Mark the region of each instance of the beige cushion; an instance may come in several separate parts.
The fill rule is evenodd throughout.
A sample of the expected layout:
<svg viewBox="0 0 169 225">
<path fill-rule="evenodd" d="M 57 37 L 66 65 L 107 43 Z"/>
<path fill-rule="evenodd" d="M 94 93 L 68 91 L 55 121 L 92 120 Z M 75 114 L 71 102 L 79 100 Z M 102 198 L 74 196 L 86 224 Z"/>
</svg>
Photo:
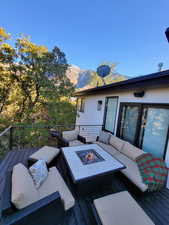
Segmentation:
<svg viewBox="0 0 169 225">
<path fill-rule="evenodd" d="M 66 184 L 60 174 L 56 168 L 57 167 L 54 167 L 50 168 L 47 179 L 46 180 L 40 187 L 38 191 L 39 191 L 39 193 L 40 199 L 45 197 L 57 191 L 58 191 L 60 195 L 64 205 L 65 210 L 67 210 L 74 206 L 75 202 L 74 198 L 68 188 Z"/>
<path fill-rule="evenodd" d="M 69 147 L 77 146 L 85 144 L 83 143 L 78 140 L 73 140 L 75 141 L 69 141 Z"/>
<path fill-rule="evenodd" d="M 12 193 L 11 200 L 17 209 L 21 209 L 37 201 L 39 197 L 37 189 L 35 187 L 32 179 L 27 168 L 23 165 L 20 163 L 16 165 L 15 165 L 13 169 L 12 176 Z"/>
<path fill-rule="evenodd" d="M 45 146 L 43 147 L 29 157 L 30 159 L 39 160 L 46 160 L 44 161 L 48 164 L 59 154 L 60 150 L 57 148 L 52 147 L 48 146 Z"/>
<path fill-rule="evenodd" d="M 75 129 L 77 130 L 67 131 L 62 132 L 62 134 L 63 138 L 64 138 L 68 141 L 78 140 L 77 139 L 77 137 L 79 133 L 79 130 Z"/>
<path fill-rule="evenodd" d="M 134 160 L 139 156 L 145 153 L 145 152 L 131 144 L 127 142 L 125 142 L 123 146 L 123 148 L 121 152 L 131 159 Z"/>
<path fill-rule="evenodd" d="M 119 151 L 121 151 L 125 142 L 119 138 L 113 135 L 111 135 L 109 142 L 110 146 L 111 145 Z"/>
<path fill-rule="evenodd" d="M 103 225 L 155 225 L 152 221 L 143 210 L 132 197 L 127 191 L 123 191 L 125 192 L 121 192 L 114 194 L 108 195 L 104 197 L 94 200 L 94 204 L 95 206 L 101 221 Z"/>
<path fill-rule="evenodd" d="M 135 161 L 134 163 L 134 161 L 130 159 L 126 156 L 122 154 L 117 154 L 119 155 L 115 154 L 117 155 L 113 156 L 123 163 L 126 167 L 127 168 L 120 171 L 134 184 L 143 192 L 147 190 L 148 186 L 147 185 L 143 183 L 138 166 L 137 165 Z"/>
<path fill-rule="evenodd" d="M 102 143 L 102 142 L 97 141 L 93 143 L 97 144 L 107 152 L 113 156 L 118 154 L 122 154 L 117 150 L 113 147 L 113 146 Z"/>
<path fill-rule="evenodd" d="M 100 131 L 99 136 L 99 142 L 101 142 L 107 144 L 109 143 L 110 137 L 110 133 L 104 131 Z"/>
</svg>

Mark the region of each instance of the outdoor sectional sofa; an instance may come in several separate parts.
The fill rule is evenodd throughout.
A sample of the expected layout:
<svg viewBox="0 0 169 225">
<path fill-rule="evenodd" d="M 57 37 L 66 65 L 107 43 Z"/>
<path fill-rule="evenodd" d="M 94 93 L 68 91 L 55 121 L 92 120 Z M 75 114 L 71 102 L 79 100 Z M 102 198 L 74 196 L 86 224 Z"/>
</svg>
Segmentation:
<svg viewBox="0 0 169 225">
<path fill-rule="evenodd" d="M 72 195 L 62 177 L 56 167 L 49 168 L 49 172 L 47 178 L 38 190 L 34 186 L 33 181 L 27 169 L 23 164 L 20 163 L 14 166 L 13 171 L 8 172 L 6 175 L 6 182 L 3 195 L 2 194 L 1 217 L 1 224 L 6 225 L 23 225 L 27 224 L 32 225 L 42 224 L 51 225 L 59 224 L 63 221 L 65 212 L 73 207 L 75 203 L 74 197 Z M 15 182 L 14 188 L 12 187 Z"/>
<path fill-rule="evenodd" d="M 143 192 L 145 192 L 148 188 L 148 187 L 144 182 L 143 184 L 142 178 L 140 174 L 139 169 L 135 161 L 136 158 L 145 153 L 145 152 L 138 148 L 127 142 L 122 140 L 119 138 L 115 136 L 110 134 L 110 136 L 108 144 L 102 143 L 104 142 L 99 141 L 99 137 L 97 137 L 97 141 L 95 143 L 99 145 L 106 151 L 114 157 L 123 163 L 126 167 L 126 169 L 123 169 L 121 172 L 134 184 Z"/>
</svg>

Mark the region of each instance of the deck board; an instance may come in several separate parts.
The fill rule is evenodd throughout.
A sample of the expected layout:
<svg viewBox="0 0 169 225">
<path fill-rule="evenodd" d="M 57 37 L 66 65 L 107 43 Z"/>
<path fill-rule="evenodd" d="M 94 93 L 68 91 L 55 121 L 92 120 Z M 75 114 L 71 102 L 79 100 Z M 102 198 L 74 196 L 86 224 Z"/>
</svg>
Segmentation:
<svg viewBox="0 0 169 225">
<path fill-rule="evenodd" d="M 125 190 L 129 191 L 134 198 L 143 209 L 154 222 L 157 225 L 169 225 L 169 190 L 165 188 L 159 192 L 149 193 L 142 193 L 137 190 L 121 173 L 115 173 L 112 182 L 112 186 L 108 188 L 103 188 L 99 186 L 95 193 L 87 196 L 80 196 L 77 191 L 75 186 L 72 182 L 71 178 L 67 169 L 64 160 L 61 154 L 57 159 L 54 165 L 58 168 L 68 186 L 76 200 L 75 206 L 72 210 L 68 211 L 64 219 L 63 225 L 95 225 L 97 224 L 94 217 L 92 212 L 91 205 L 94 199 L 110 194 Z M 4 179 L 3 178 L 5 175 L 6 171 L 11 170 L 14 165 L 20 162 L 27 164 L 27 160 L 30 155 L 38 149 L 27 149 L 21 151 L 17 150 L 9 152 L 1 163 L 0 166 L 0 193 L 2 192 Z"/>
</svg>

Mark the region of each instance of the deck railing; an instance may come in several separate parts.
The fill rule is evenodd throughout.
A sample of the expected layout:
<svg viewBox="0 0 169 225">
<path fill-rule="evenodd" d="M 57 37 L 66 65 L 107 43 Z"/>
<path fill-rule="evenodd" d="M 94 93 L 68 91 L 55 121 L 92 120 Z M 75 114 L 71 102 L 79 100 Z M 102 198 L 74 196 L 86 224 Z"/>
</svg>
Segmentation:
<svg viewBox="0 0 169 225">
<path fill-rule="evenodd" d="M 5 129 L 5 130 L 0 133 L 0 159 L 2 159 L 7 152 L 11 149 L 12 149 L 12 126 L 9 126 L 9 127 Z"/>
<path fill-rule="evenodd" d="M 84 136 L 88 142 L 94 141 L 98 135 L 100 130 L 102 127 L 102 125 L 79 125 L 71 124 L 69 125 L 57 125 L 53 127 L 41 125 L 42 126 L 32 125 L 23 125 L 11 126 L 7 128 L 2 132 L 0 134 L 0 159 L 3 158 L 6 153 L 11 150 L 21 150 L 27 148 L 40 147 L 45 145 L 56 146 L 57 146 L 57 138 L 51 136 L 51 129 L 57 132 L 57 133 L 61 133 L 63 131 L 68 130 L 79 129 L 79 131 L 80 135 Z"/>
</svg>

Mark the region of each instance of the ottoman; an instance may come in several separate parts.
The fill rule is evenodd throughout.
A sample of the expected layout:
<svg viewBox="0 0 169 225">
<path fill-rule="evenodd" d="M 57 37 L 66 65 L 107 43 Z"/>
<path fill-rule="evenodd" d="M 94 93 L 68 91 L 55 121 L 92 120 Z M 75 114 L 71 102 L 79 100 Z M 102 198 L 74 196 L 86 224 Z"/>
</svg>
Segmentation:
<svg viewBox="0 0 169 225">
<path fill-rule="evenodd" d="M 36 162 L 38 160 L 46 160 L 44 161 L 48 164 L 50 164 L 53 159 L 59 154 L 60 150 L 58 148 L 47 146 L 45 146 L 41 148 L 36 152 L 34 153 L 29 157 L 29 164 L 30 162 L 32 163 Z"/>
<path fill-rule="evenodd" d="M 98 215 L 102 225 L 155 225 L 152 221 L 144 211 L 137 203 L 127 191 L 122 191 L 124 192 L 121 192 L 105 196 L 94 200 L 94 204 L 97 214 Z M 97 218 L 96 219 L 98 222 Z"/>
</svg>

